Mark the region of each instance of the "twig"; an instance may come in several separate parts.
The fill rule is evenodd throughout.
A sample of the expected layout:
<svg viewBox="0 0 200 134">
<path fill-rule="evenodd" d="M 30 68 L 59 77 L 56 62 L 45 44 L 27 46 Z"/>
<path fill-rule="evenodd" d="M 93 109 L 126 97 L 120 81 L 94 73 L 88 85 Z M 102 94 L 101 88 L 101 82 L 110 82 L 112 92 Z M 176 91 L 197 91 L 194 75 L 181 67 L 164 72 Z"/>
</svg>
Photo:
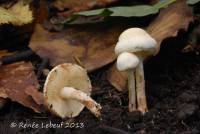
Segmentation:
<svg viewBox="0 0 200 134">
<path fill-rule="evenodd" d="M 131 134 L 123 130 L 116 128 L 104 125 L 102 126 L 100 126 L 100 128 L 108 132 L 115 134 Z"/>
<path fill-rule="evenodd" d="M 76 64 L 77 64 L 82 67 L 85 68 L 83 64 L 80 59 L 76 56 L 74 56 L 73 59 L 75 60 Z"/>
<path fill-rule="evenodd" d="M 189 128 L 189 127 L 182 119 L 181 124 L 187 128 Z"/>
<path fill-rule="evenodd" d="M 23 52 L 22 52 L 14 54 L 14 55 L 5 56 L 0 58 L 0 65 L 4 64 L 8 64 L 14 62 L 26 59 L 35 54 L 34 53 L 34 52 L 30 50 L 28 50 Z"/>
<path fill-rule="evenodd" d="M 43 60 L 42 58 L 42 61 L 38 69 L 37 76 L 40 77 L 44 69 L 48 66 L 49 60 L 48 58 L 44 58 Z"/>
</svg>

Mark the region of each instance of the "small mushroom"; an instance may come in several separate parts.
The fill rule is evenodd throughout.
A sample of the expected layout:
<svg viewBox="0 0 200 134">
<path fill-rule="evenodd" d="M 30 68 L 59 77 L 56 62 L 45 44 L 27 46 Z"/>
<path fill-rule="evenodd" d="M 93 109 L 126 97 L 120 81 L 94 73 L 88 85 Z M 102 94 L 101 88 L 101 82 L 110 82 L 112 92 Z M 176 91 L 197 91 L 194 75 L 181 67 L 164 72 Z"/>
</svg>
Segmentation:
<svg viewBox="0 0 200 134">
<path fill-rule="evenodd" d="M 46 81 L 44 85 L 44 96 L 47 107 L 55 114 L 62 118 L 69 117 L 74 117 L 78 116 L 85 106 L 98 118 L 100 118 L 100 114 L 101 106 L 90 97 L 91 92 L 92 88 L 89 77 L 88 76 L 86 70 L 81 67 L 77 65 L 68 63 L 64 63 L 64 64 L 59 65 L 52 69 L 49 73 L 47 77 Z"/>
<path fill-rule="evenodd" d="M 136 96 L 135 89 L 136 91 L 135 86 L 135 80 L 134 75 L 135 69 L 139 63 L 139 61 L 138 57 L 132 54 L 133 53 L 126 52 L 124 52 L 120 54 L 117 59 L 117 69 L 120 71 L 126 71 L 128 76 L 128 82 L 129 98 L 129 111 L 132 112 L 130 111 L 135 111 L 136 109 Z"/>
<path fill-rule="evenodd" d="M 116 46 L 115 49 L 115 53 L 118 55 L 122 54 L 120 53 L 128 52 L 138 57 L 139 61 L 139 63 L 135 70 L 136 88 L 137 105 L 137 109 L 143 113 L 147 112 L 148 111 L 146 99 L 145 90 L 145 83 L 143 65 L 143 61 L 146 57 L 157 54 L 157 53 L 159 49 L 157 45 L 157 43 L 147 32 L 142 29 L 138 28 L 132 28 L 125 30 L 120 36 Z M 133 108 L 129 107 L 129 110 L 130 112 L 136 110 Z"/>
</svg>

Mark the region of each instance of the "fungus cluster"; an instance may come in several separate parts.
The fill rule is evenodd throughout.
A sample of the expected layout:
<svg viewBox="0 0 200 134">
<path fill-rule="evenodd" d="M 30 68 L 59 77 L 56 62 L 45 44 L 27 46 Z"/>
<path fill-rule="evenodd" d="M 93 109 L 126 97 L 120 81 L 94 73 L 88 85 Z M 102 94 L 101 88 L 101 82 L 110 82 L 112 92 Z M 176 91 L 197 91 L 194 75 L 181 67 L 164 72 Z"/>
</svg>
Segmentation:
<svg viewBox="0 0 200 134">
<path fill-rule="evenodd" d="M 143 29 L 137 28 L 131 28 L 126 30 L 120 35 L 120 36 L 115 48 L 115 52 L 118 56 L 117 61 L 117 69 L 120 71 L 126 71 L 128 76 L 128 80 L 129 100 L 129 110 L 130 112 L 138 110 L 142 112 L 143 113 L 147 112 L 147 105 L 145 91 L 145 81 L 144 76 L 143 61 L 146 57 L 157 54 L 158 49 L 157 42 L 145 31 Z"/>
<path fill-rule="evenodd" d="M 68 63 L 64 63 L 53 68 L 49 73 L 46 80 L 44 87 L 44 96 L 47 107 L 55 114 L 62 118 L 69 117 L 74 117 L 78 116 L 85 106 L 98 118 L 100 118 L 100 114 L 101 106 L 94 100 L 90 96 L 92 89 L 91 83 L 89 78 L 85 69 L 77 65 Z M 129 110 L 130 112 L 138 110 L 143 113 L 147 112 L 147 105 L 145 91 L 145 86 L 143 64 L 143 60 L 147 57 L 151 55 L 155 55 L 157 53 L 158 49 L 156 41 L 146 32 L 139 28 L 131 28 L 126 30 L 120 35 L 119 39 L 115 48 L 115 52 L 118 56 L 117 61 L 117 67 L 119 71 L 126 71 L 128 76 L 129 103 Z"/>
</svg>

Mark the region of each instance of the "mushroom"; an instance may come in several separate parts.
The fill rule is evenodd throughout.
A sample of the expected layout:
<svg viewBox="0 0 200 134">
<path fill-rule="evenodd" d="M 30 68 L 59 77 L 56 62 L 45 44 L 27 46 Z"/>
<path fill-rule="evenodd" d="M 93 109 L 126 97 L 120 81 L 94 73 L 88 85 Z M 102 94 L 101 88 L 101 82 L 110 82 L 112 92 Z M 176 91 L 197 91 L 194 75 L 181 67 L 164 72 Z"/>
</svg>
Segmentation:
<svg viewBox="0 0 200 134">
<path fill-rule="evenodd" d="M 132 28 L 125 30 L 119 37 L 119 39 L 115 48 L 115 52 L 118 56 L 119 55 L 125 52 L 128 52 L 137 57 L 138 57 L 139 61 L 139 63 L 137 67 L 135 69 L 136 90 L 137 106 L 137 110 L 142 111 L 140 112 L 144 113 L 148 111 L 146 99 L 145 90 L 145 83 L 143 65 L 143 61 L 146 57 L 157 54 L 157 53 L 159 49 L 157 43 L 147 32 L 142 29 L 138 28 Z M 129 107 L 129 108 L 130 113 L 131 112 L 136 110 L 132 107 Z M 131 86 L 129 83 L 128 89 L 129 87 L 129 92 L 130 90 Z M 128 62 L 124 64 L 130 64 Z M 132 76 L 132 79 L 134 79 L 134 76 Z M 129 82 L 130 80 L 130 78 L 129 77 Z M 135 81 L 133 80 L 131 80 L 131 81 Z M 130 104 L 130 99 L 129 102 Z"/>
<path fill-rule="evenodd" d="M 59 65 L 52 69 L 49 73 L 45 82 L 44 87 L 44 94 L 45 102 L 47 106 L 50 110 L 53 113 L 62 118 L 69 117 L 74 117 L 78 116 L 85 106 L 98 118 L 100 118 L 100 114 L 101 106 L 90 97 L 92 87 L 88 76 L 86 70 L 81 67 L 77 65 L 68 63 L 64 63 L 64 64 Z"/>
<path fill-rule="evenodd" d="M 128 82 L 129 98 L 129 109 L 130 113 L 131 111 L 135 111 L 136 109 L 136 104 L 135 87 L 135 82 L 134 73 L 135 69 L 139 63 L 139 61 L 138 57 L 128 52 L 124 52 L 120 54 L 117 59 L 117 69 L 120 71 L 126 71 L 128 76 Z"/>
</svg>

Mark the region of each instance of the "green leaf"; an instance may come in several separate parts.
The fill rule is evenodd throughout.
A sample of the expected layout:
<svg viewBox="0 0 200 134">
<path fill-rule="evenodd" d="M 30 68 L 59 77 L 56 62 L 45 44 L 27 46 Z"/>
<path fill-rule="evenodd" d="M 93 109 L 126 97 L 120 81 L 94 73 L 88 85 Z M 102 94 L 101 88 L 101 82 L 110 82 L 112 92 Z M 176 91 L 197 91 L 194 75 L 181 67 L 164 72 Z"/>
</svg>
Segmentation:
<svg viewBox="0 0 200 134">
<path fill-rule="evenodd" d="M 139 6 L 125 7 L 117 7 L 109 9 L 110 10 L 113 12 L 110 16 L 115 16 L 120 17 L 118 16 L 125 17 L 131 17 L 136 16 L 134 17 L 146 16 L 152 14 L 154 14 L 158 12 L 158 9 L 156 8 L 152 8 L 152 6 L 146 5 L 137 5 Z"/>
<path fill-rule="evenodd" d="M 93 10 L 80 12 L 75 14 L 75 15 L 86 16 L 95 16 L 100 15 L 104 17 L 109 16 L 125 17 L 140 16 L 144 16 L 158 12 L 158 9 L 152 9 L 152 7 L 148 5 L 142 5 L 140 6 L 123 7 L 118 7 L 108 8 Z M 111 14 L 106 14 L 103 12 L 107 12 L 108 10 L 110 13 Z M 144 10 L 141 10 L 142 9 Z"/>
<path fill-rule="evenodd" d="M 166 8 L 171 4 L 177 1 L 175 0 L 161 0 L 161 2 L 156 3 L 153 7 L 160 9 L 162 8 Z"/>
<path fill-rule="evenodd" d="M 198 4 L 196 3 L 200 2 L 200 0 L 187 0 L 187 4 L 191 5 Z"/>
<path fill-rule="evenodd" d="M 75 14 L 76 15 L 90 16 L 100 15 L 103 16 L 110 16 L 113 12 L 109 9 L 103 8 L 101 9 L 93 10 L 80 12 Z"/>
<path fill-rule="evenodd" d="M 152 6 L 150 5 L 145 5 L 127 6 L 113 7 L 109 8 L 105 8 L 94 10 L 86 11 L 75 13 L 75 15 L 86 16 L 95 16 L 99 15 L 104 17 L 108 16 L 123 17 L 141 17 L 146 16 L 152 14 L 156 14 L 161 8 L 165 8 L 169 5 L 175 2 L 177 0 L 164 0 Z"/>
</svg>

